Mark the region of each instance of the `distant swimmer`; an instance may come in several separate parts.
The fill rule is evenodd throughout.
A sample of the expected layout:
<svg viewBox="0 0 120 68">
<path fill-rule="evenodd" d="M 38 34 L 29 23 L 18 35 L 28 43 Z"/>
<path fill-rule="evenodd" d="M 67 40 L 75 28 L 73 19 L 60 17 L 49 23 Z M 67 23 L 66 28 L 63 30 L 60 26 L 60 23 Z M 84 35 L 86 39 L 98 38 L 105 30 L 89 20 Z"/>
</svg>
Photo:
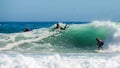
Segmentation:
<svg viewBox="0 0 120 68">
<path fill-rule="evenodd" d="M 27 32 L 31 30 L 27 27 L 26 26 L 24 32 Z"/>
<path fill-rule="evenodd" d="M 96 38 L 98 49 L 99 50 L 104 48 L 102 47 L 104 44 L 103 40 L 102 40 L 98 38 Z"/>
<path fill-rule="evenodd" d="M 57 23 L 55 28 L 53 29 L 56 29 L 65 30 L 67 26 L 66 24 L 64 27 L 64 28 L 59 25 L 59 23 Z"/>
</svg>

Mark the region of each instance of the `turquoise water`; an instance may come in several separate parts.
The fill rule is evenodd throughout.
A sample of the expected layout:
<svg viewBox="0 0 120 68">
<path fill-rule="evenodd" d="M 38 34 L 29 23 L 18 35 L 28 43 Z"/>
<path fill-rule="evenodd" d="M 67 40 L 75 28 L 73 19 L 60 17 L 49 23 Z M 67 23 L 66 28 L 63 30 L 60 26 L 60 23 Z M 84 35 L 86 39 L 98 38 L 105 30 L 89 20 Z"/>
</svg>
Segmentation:
<svg viewBox="0 0 120 68">
<path fill-rule="evenodd" d="M 103 21 L 95 21 L 91 22 L 86 22 L 79 23 L 73 22 L 65 23 L 63 22 L 59 24 L 63 27 L 66 25 L 64 24 L 68 24 L 68 26 L 66 30 L 56 30 L 52 29 L 56 26 L 55 22 L 53 23 L 27 23 L 23 26 L 20 25 L 20 23 L 14 23 L 14 25 L 8 24 L 1 24 L 0 43 L 0 68 L 119 68 L 120 66 L 120 61 L 117 59 L 120 59 L 120 54 L 119 56 L 120 50 L 120 42 L 119 44 L 120 38 L 120 25 L 117 23 L 119 22 Z M 101 38 L 104 42 L 104 52 L 100 53 L 95 53 L 97 52 L 93 51 L 97 49 L 96 44 L 97 43 L 95 39 L 97 37 Z M 23 30 L 25 26 L 30 26 L 28 27 L 32 30 L 28 32 L 24 32 L 21 30 Z M 37 29 L 35 28 L 38 24 L 39 26 Z M 14 27 L 15 31 L 13 32 L 12 28 L 13 29 Z M 5 28 L 6 31 L 1 30 Z M 15 29 L 15 25 L 17 26 Z M 21 28 L 18 27 L 22 26 L 21 27 Z M 6 27 L 7 26 L 8 26 L 10 27 Z"/>
</svg>

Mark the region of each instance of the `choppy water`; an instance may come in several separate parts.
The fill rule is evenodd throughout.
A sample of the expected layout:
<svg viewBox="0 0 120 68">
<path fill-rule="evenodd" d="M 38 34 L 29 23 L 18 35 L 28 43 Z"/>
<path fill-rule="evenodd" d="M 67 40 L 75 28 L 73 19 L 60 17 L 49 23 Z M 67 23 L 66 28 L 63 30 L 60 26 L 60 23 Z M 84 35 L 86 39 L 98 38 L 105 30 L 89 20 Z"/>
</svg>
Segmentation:
<svg viewBox="0 0 120 68">
<path fill-rule="evenodd" d="M 0 67 L 3 68 L 119 68 L 120 66 L 120 60 L 119 62 L 120 57 L 119 52 L 120 54 L 120 42 L 119 44 L 120 38 L 120 27 L 119 22 L 103 21 L 95 21 L 91 22 L 72 22 L 60 23 L 60 24 L 63 28 L 65 24 L 68 24 L 68 26 L 66 30 L 56 30 L 52 29 L 57 25 L 54 24 L 58 22 L 48 23 L 11 23 L 13 24 L 7 23 L 1 23 L 0 28 L 0 53 Z M 97 49 L 96 45 L 96 41 L 95 38 L 97 37 L 101 38 L 105 42 L 104 47 L 104 53 L 95 53 L 97 52 L 93 51 Z M 32 30 L 28 32 L 23 32 L 25 26 L 27 26 Z"/>
</svg>

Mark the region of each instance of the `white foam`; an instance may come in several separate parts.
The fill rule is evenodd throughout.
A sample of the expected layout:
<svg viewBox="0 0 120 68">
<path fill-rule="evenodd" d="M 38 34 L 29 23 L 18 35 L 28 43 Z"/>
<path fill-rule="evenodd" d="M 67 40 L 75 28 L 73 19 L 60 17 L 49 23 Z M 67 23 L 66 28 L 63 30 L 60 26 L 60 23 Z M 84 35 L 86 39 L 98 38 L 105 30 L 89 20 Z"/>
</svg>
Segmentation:
<svg viewBox="0 0 120 68">
<path fill-rule="evenodd" d="M 15 56 L 2 54 L 0 56 L 1 61 L 0 59 L 0 68 L 119 68 L 120 66 L 120 60 L 117 59 L 120 59 L 120 56 L 119 55 L 106 57 L 107 56 L 96 56 L 92 55 L 94 56 L 84 55 L 79 55 L 73 56 L 75 55 L 65 56 L 57 54 L 49 55 L 13 55 Z"/>
<path fill-rule="evenodd" d="M 3 48 L 2 46 L 0 49 L 1 50 L 7 50 L 12 49 L 12 48 L 20 45 L 26 43 L 30 43 L 38 41 L 48 37 L 54 34 L 55 34 L 55 32 L 51 32 L 47 30 L 49 29 L 40 29 L 40 31 L 37 30 L 37 33 L 36 31 L 26 32 L 20 33 L 6 34 L 8 35 L 1 34 L 6 37 L 2 38 L 4 39 L 0 39 L 0 41 L 6 43 Z M 21 39 L 16 41 L 16 39 L 20 38 L 19 37 L 23 39 Z M 7 38 L 7 39 L 6 40 L 6 38 Z"/>
</svg>

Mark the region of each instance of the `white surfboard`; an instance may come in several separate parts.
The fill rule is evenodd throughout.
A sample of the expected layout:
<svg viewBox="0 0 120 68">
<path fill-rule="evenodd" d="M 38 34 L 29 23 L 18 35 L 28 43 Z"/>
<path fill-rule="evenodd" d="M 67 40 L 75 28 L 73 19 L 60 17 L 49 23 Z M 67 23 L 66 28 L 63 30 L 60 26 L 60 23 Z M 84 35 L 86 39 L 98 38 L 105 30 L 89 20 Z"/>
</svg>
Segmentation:
<svg viewBox="0 0 120 68">
<path fill-rule="evenodd" d="M 104 53 L 106 51 L 102 50 L 94 50 L 95 52 L 100 53 Z"/>
</svg>

